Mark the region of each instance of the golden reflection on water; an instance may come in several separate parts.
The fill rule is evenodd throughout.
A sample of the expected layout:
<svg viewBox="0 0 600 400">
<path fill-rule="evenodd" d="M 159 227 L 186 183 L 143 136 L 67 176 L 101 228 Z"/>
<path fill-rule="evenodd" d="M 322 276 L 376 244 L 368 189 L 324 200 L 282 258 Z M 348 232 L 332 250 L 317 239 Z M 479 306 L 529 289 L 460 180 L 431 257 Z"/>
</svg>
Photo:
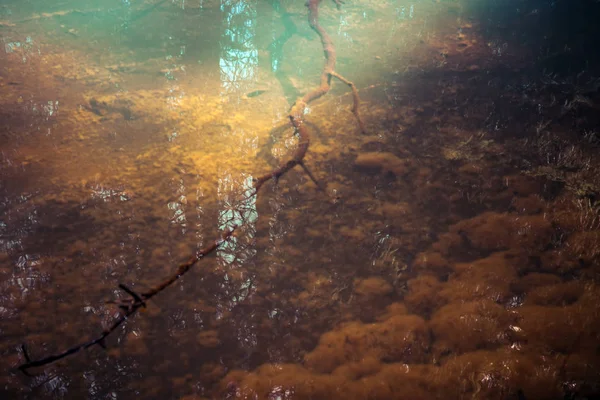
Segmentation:
<svg viewBox="0 0 600 400">
<path fill-rule="evenodd" d="M 4 46 L 0 59 L 0 175 L 0 327 L 3 374 L 0 383 L 9 398 L 258 398 L 272 399 L 515 398 L 561 398 L 566 393 L 590 397 L 598 388 L 599 289 L 595 282 L 600 249 L 597 162 L 589 133 L 582 141 L 568 136 L 555 117 L 571 111 L 536 88 L 548 79 L 507 73 L 527 64 L 530 50 L 514 41 L 489 34 L 464 2 L 347 2 L 340 13 L 330 4 L 321 4 L 321 22 L 335 38 L 339 70 L 359 86 L 368 135 L 361 135 L 350 112 L 352 97 L 342 84 L 305 110 L 313 141 L 305 163 L 325 189 L 321 192 L 299 168 L 251 197 L 252 178 L 263 174 L 295 148 L 296 140 L 286 118 L 291 103 L 317 84 L 322 62 L 322 46 L 306 25 L 303 2 L 189 1 L 136 4 L 125 1 L 112 8 L 92 2 L 32 10 L 16 3 L 0 8 L 0 33 Z M 239 232 L 112 336 L 105 351 L 95 348 L 45 368 L 31 380 L 13 371 L 23 361 L 18 348 L 25 342 L 34 358 L 54 353 L 94 335 L 111 322 L 116 310 L 105 301 L 124 295 L 116 288 L 121 282 L 141 291 L 154 285 L 234 223 Z M 593 111 L 596 99 L 570 98 L 584 113 Z"/>
</svg>

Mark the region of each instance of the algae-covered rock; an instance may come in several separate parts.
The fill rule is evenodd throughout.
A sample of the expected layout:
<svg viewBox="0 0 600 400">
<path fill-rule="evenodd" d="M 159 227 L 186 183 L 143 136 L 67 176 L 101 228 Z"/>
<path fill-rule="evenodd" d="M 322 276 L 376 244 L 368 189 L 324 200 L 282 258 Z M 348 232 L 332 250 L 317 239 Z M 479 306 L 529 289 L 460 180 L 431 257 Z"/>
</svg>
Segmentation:
<svg viewBox="0 0 600 400">
<path fill-rule="evenodd" d="M 561 279 L 555 274 L 535 272 L 531 272 L 519 278 L 519 279 L 513 286 L 515 290 L 520 293 L 527 293 L 536 288 L 542 286 L 552 285 L 560 283 Z"/>
<path fill-rule="evenodd" d="M 218 331 L 214 330 L 201 331 L 197 336 L 197 341 L 199 345 L 204 347 L 211 348 L 217 347 L 220 343 L 218 335 Z"/>
<path fill-rule="evenodd" d="M 362 297 L 366 300 L 371 300 L 379 298 L 391 294 L 393 289 L 391 285 L 383 279 L 379 277 L 371 277 L 363 279 L 354 279 L 354 290 L 356 295 Z"/>
<path fill-rule="evenodd" d="M 334 398 L 338 388 L 343 387 L 343 378 L 314 374 L 298 364 L 264 364 L 251 373 L 239 370 L 232 371 L 223 378 L 219 386 L 219 398 L 260 399 L 323 399 Z"/>
<path fill-rule="evenodd" d="M 515 323 L 516 315 L 490 300 L 483 300 L 463 303 L 453 303 L 445 305 L 432 316 L 430 325 L 434 338 L 433 348 L 435 353 L 439 355 L 447 353 L 460 354 L 481 349 L 492 349 L 508 343 L 508 338 L 506 334 L 511 324 Z"/>
<path fill-rule="evenodd" d="M 490 251 L 505 250 L 511 248 L 521 248 L 531 251 L 544 249 L 551 241 L 554 231 L 551 222 L 542 215 L 514 215 L 506 213 L 485 212 L 473 218 L 461 221 L 451 226 L 448 233 L 440 236 L 440 240 L 432 247 L 443 254 L 447 254 L 470 248 L 474 248 L 481 251 Z"/>
<path fill-rule="evenodd" d="M 364 153 L 360 153 L 354 162 L 355 169 L 369 173 L 391 173 L 398 177 L 403 176 L 408 173 L 410 166 L 410 161 L 405 159 L 401 159 L 392 153 L 388 152 L 368 152 Z"/>
<path fill-rule="evenodd" d="M 521 318 L 519 324 L 527 338 L 528 346 L 544 351 L 550 350 L 566 353 L 571 352 L 573 346 L 577 339 L 579 332 L 585 328 L 584 323 L 585 318 L 572 307 L 551 307 L 535 305 L 526 305 L 519 308 L 518 312 Z"/>
<path fill-rule="evenodd" d="M 535 195 L 543 192 L 543 187 L 542 180 L 533 178 L 526 175 L 520 174 L 514 175 L 508 175 L 503 177 L 502 179 L 508 189 L 515 195 L 521 197 L 527 197 L 531 195 Z"/>
<path fill-rule="evenodd" d="M 335 369 L 332 373 L 334 375 L 341 376 L 349 380 L 356 380 L 377 373 L 381 368 L 382 364 L 380 360 L 375 357 L 369 356 L 361 360 L 347 363 L 342 365 Z"/>
<path fill-rule="evenodd" d="M 417 255 L 413 264 L 413 268 L 416 272 L 420 273 L 433 274 L 440 277 L 446 276 L 451 271 L 451 267 L 449 262 L 438 252 L 432 251 L 422 252 Z"/>
<path fill-rule="evenodd" d="M 456 263 L 454 266 L 454 273 L 449 277 L 448 281 L 441 290 L 439 295 L 448 302 L 469 301 L 476 299 L 488 299 L 495 302 L 504 303 L 513 295 L 512 285 L 517 280 L 517 268 L 515 260 L 508 254 L 504 252 L 498 252 L 486 257 L 472 262 L 464 263 Z"/>
<path fill-rule="evenodd" d="M 354 279 L 354 286 L 352 301 L 355 315 L 359 315 L 362 321 L 372 321 L 391 300 L 394 289 L 391 284 L 379 277 L 373 276 L 368 278 L 358 279 Z"/>
<path fill-rule="evenodd" d="M 512 206 L 518 213 L 528 215 L 532 215 L 537 214 L 541 212 L 545 209 L 545 204 L 542 198 L 538 195 L 532 195 L 522 198 L 518 197 L 513 199 Z"/>
<path fill-rule="evenodd" d="M 598 285 L 590 284 L 581 287 L 581 293 L 576 302 L 566 306 L 553 306 L 525 305 L 517 309 L 520 319 L 519 324 L 527 340 L 527 346 L 538 351 L 546 351 L 559 352 L 563 354 L 581 352 L 582 354 L 597 355 L 597 344 L 600 339 L 600 313 L 597 308 L 600 303 L 600 290 Z"/>
<path fill-rule="evenodd" d="M 586 232 L 574 232 L 566 241 L 565 246 L 570 255 L 581 260 L 583 262 L 589 264 L 597 262 L 600 258 L 600 230 L 596 231 Z"/>
<path fill-rule="evenodd" d="M 521 389 L 526 399 L 557 399 L 562 398 L 562 388 L 556 378 L 560 365 L 557 360 L 536 355 L 527 355 L 505 349 L 500 349 L 496 351 L 482 350 L 470 352 L 450 359 L 437 370 L 432 371 L 432 379 L 439 394 L 449 399 L 460 399 L 501 400 L 512 398 L 509 394 L 516 393 Z"/>
<path fill-rule="evenodd" d="M 580 260 L 573 258 L 569 251 L 565 251 L 562 249 L 558 250 L 545 251 L 540 257 L 539 270 L 541 272 L 545 272 L 562 275 L 567 275 L 571 274 L 577 269 L 581 268 Z"/>
<path fill-rule="evenodd" d="M 294 399 L 329 400 L 333 399 L 360 400 L 368 399 L 377 400 L 386 400 L 399 398 L 414 399 L 429 399 L 436 392 L 433 387 L 432 372 L 437 368 L 429 365 L 417 365 L 411 366 L 401 363 L 385 363 L 373 357 L 366 357 L 362 360 L 349 362 L 337 368 L 330 375 L 316 372 L 295 364 L 265 364 L 251 372 L 236 370 L 232 371 L 219 382 L 219 398 L 264 399 Z"/>
<path fill-rule="evenodd" d="M 575 281 L 570 281 L 568 282 L 561 282 L 548 285 L 543 285 L 532 289 L 525 294 L 525 304 L 530 305 L 561 306 L 569 305 L 577 301 L 583 292 L 584 286 L 582 283 Z"/>
<path fill-rule="evenodd" d="M 444 300 L 438 295 L 443 285 L 437 278 L 431 275 L 422 275 L 408 281 L 408 291 L 405 296 L 404 299 L 405 304 L 412 313 L 420 315 L 424 317 L 428 317 L 438 308 L 443 304 Z"/>
<path fill-rule="evenodd" d="M 416 363 L 425 361 L 430 340 L 429 333 L 425 321 L 420 317 L 413 315 L 395 315 L 384 321 L 368 324 L 357 322 L 350 322 L 335 330 L 325 333 L 321 338 L 317 347 L 305 357 L 305 364 L 308 368 L 317 372 L 328 373 L 345 363 L 358 361 L 370 357 L 388 362 L 395 362 Z"/>
</svg>

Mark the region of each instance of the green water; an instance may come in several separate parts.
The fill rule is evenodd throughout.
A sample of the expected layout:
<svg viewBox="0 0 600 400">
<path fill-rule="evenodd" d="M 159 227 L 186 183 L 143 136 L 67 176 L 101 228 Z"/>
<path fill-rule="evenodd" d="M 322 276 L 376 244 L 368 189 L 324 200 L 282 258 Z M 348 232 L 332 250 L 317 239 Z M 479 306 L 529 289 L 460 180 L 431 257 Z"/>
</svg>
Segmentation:
<svg viewBox="0 0 600 400">
<path fill-rule="evenodd" d="M 560 35 L 550 44 L 528 30 L 554 10 L 527 2 L 498 13 L 498 4 L 473 1 L 349 1 L 338 11 L 332 1 L 320 4 L 319 22 L 332 37 L 337 57 L 336 72 L 357 86 L 366 134 L 359 132 L 350 88 L 334 78 L 331 92 L 307 106 L 303 117 L 312 139 L 304 162 L 319 186 L 298 166 L 248 199 L 252 181 L 287 160 L 298 144 L 287 115 L 295 100 L 318 86 L 324 60 L 321 42 L 309 26 L 304 2 L 210 0 L 5 2 L 0 5 L 0 240 L 0 391 L 4 398 L 424 399 L 449 398 L 508 399 L 585 398 L 597 393 L 600 288 L 597 283 L 600 242 L 597 115 L 597 75 L 573 61 L 557 64 Z M 141 293 L 165 280 L 178 266 L 209 245 L 233 224 L 240 226 L 235 234 L 110 335 L 104 349 L 97 346 L 24 374 L 17 369 L 25 360 L 20 346 L 25 343 L 32 359 L 42 358 L 98 336 L 118 315 L 118 308 L 106 301 L 127 297 L 119 283 Z"/>
</svg>

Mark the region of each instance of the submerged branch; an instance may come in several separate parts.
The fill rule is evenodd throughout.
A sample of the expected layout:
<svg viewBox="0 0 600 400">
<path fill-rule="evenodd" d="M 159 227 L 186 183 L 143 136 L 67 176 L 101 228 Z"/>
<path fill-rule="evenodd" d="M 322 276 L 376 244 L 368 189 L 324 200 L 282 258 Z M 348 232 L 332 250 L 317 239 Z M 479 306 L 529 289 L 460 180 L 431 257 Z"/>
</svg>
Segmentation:
<svg viewBox="0 0 600 400">
<path fill-rule="evenodd" d="M 290 111 L 288 117 L 298 136 L 298 144 L 290 159 L 286 162 L 270 172 L 254 179 L 254 194 L 258 193 L 263 184 L 272 179 L 276 180 L 297 165 L 301 165 L 308 150 L 310 143 L 310 136 L 305 124 L 303 117 L 306 107 L 313 101 L 318 99 L 328 93 L 331 87 L 331 79 L 334 77 L 351 87 L 354 102 L 352 111 L 356 118 L 362 133 L 366 132 L 358 111 L 360 101 L 357 89 L 354 83 L 341 76 L 335 71 L 336 61 L 336 54 L 335 47 L 328 33 L 319 25 L 318 18 L 318 8 L 322 0 L 308 0 L 307 5 L 309 10 L 308 17 L 309 24 L 313 30 L 317 33 L 321 40 L 325 58 L 325 63 L 320 80 L 320 85 L 304 95 L 295 102 Z M 333 0 L 339 9 L 342 2 L 339 0 Z M 309 174 L 313 181 L 314 177 Z"/>
<path fill-rule="evenodd" d="M 175 272 L 160 283 L 154 287 L 144 292 L 138 293 L 135 292 L 123 284 L 119 284 L 119 287 L 132 297 L 115 302 L 110 302 L 118 305 L 120 310 L 119 316 L 113 322 L 109 327 L 104 329 L 101 334 L 94 338 L 71 347 L 62 352 L 34 360 L 30 358 L 26 347 L 23 343 L 21 349 L 26 362 L 17 367 L 28 376 L 28 370 L 32 368 L 47 365 L 95 345 L 105 348 L 104 340 L 124 322 L 141 308 L 146 306 L 146 301 L 150 299 L 168 287 L 180 278 L 188 271 L 202 258 L 214 252 L 221 244 L 229 239 L 234 234 L 235 226 L 224 232 L 220 238 L 209 245 L 190 258 L 189 260 L 179 265 Z"/>
<path fill-rule="evenodd" d="M 364 126 L 358 114 L 359 99 L 357 90 L 354 84 L 335 72 L 336 58 L 335 48 L 329 35 L 318 23 L 318 7 L 322 0 L 308 0 L 307 5 L 309 10 L 308 18 L 311 28 L 317 33 L 321 40 L 324 52 L 325 62 L 321 76 L 320 85 L 298 99 L 292 107 L 288 116 L 290 122 L 298 136 L 298 144 L 288 161 L 269 172 L 253 180 L 253 188 L 247 195 L 247 199 L 256 196 L 265 183 L 272 179 L 276 180 L 299 164 L 319 189 L 324 190 L 304 163 L 304 159 L 307 153 L 310 143 L 310 136 L 303 118 L 305 110 L 309 103 L 327 94 L 331 87 L 331 80 L 333 76 L 352 88 L 354 105 L 352 110 L 359 124 L 361 130 L 364 134 Z M 22 352 L 26 361 L 17 368 L 29 376 L 28 370 L 32 368 L 47 365 L 95 345 L 104 346 L 105 339 L 140 308 L 146 306 L 146 301 L 163 291 L 181 277 L 202 258 L 212 253 L 224 242 L 231 238 L 237 225 L 224 232 L 221 237 L 179 266 L 173 274 L 154 287 L 144 292 L 138 293 L 123 284 L 119 284 L 120 288 L 131 297 L 111 303 L 118 305 L 119 314 L 108 328 L 104 329 L 96 338 L 83 342 L 59 353 L 35 360 L 30 359 L 26 346 L 22 345 Z M 339 9 L 341 0 L 333 0 Z"/>
</svg>

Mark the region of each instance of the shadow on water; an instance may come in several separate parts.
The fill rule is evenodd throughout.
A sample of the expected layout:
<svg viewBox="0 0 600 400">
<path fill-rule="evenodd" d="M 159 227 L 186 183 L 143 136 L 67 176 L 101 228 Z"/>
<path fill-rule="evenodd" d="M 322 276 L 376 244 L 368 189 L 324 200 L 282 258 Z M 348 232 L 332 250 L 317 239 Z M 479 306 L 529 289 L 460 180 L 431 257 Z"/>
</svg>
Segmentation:
<svg viewBox="0 0 600 400">
<path fill-rule="evenodd" d="M 587 70 L 597 74 L 600 67 L 600 59 L 596 50 L 598 43 L 596 38 L 600 35 L 599 27 L 595 22 L 600 14 L 600 4 L 593 0 L 585 0 L 576 2 L 547 0 L 517 0 L 513 1 L 480 1 L 467 2 L 468 11 L 473 12 L 475 20 L 482 24 L 482 31 L 488 41 L 498 40 L 526 46 L 534 56 L 535 63 L 533 63 L 539 74 L 543 71 L 563 77 L 576 75 Z"/>
</svg>

